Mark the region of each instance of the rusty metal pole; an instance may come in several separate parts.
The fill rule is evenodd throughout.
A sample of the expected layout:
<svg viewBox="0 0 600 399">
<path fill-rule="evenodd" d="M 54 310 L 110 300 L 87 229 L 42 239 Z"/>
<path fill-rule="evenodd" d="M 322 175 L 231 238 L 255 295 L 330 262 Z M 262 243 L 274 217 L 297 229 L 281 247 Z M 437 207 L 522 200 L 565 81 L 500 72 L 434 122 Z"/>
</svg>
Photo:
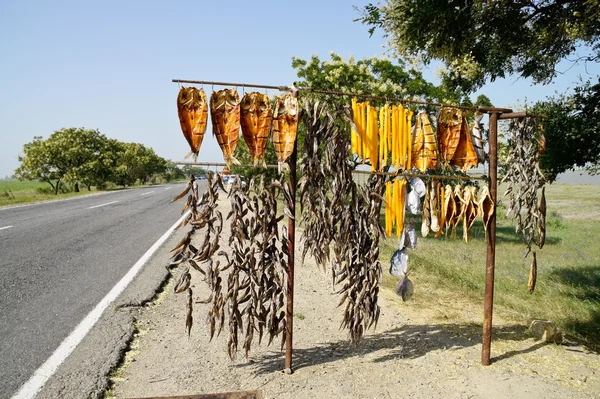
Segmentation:
<svg viewBox="0 0 600 399">
<path fill-rule="evenodd" d="M 481 363 L 486 366 L 490 364 L 490 357 L 492 333 L 493 300 L 494 286 L 495 262 L 496 232 L 496 206 L 494 206 L 494 210 L 489 220 L 488 228 L 486 232 L 487 251 L 485 293 L 484 306 L 484 313 Z M 491 198 L 494 204 L 497 205 L 497 138 L 498 116 L 498 112 L 491 112 L 489 123 L 489 186 Z"/>
<path fill-rule="evenodd" d="M 289 179 L 290 191 L 293 202 L 288 206 L 293 218 L 288 218 L 288 270 L 287 293 L 286 320 L 286 356 L 284 373 L 291 374 L 293 371 L 292 367 L 293 347 L 293 317 L 294 295 L 295 237 L 295 219 L 296 215 L 295 208 L 297 177 L 296 171 L 297 165 L 297 138 L 294 144 L 294 149 L 288 160 L 288 164 L 290 168 Z M 297 98 L 299 92 L 295 90 L 291 94 Z"/>
</svg>

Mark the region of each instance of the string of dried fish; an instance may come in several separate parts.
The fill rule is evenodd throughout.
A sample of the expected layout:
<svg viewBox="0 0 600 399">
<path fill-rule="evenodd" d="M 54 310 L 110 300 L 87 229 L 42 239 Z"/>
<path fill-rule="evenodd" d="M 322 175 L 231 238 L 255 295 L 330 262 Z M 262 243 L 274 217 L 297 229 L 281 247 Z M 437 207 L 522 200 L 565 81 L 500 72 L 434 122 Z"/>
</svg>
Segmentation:
<svg viewBox="0 0 600 399">
<path fill-rule="evenodd" d="M 381 175 L 371 175 L 365 187 L 357 185 L 351 174 L 355 164 L 346 157 L 348 148 L 352 149 L 352 140 L 347 140 L 348 124 L 356 131 L 355 143 L 358 157 L 368 158 L 371 150 L 377 151 L 372 142 L 363 143 L 362 150 L 358 140 L 369 140 L 365 130 L 365 137 L 360 137 L 363 119 L 360 104 L 353 104 L 354 122 L 351 110 L 334 105 L 307 101 L 300 116 L 306 129 L 304 148 L 305 157 L 301 160 L 299 188 L 302 210 L 303 236 L 303 259 L 309 252 L 323 268 L 330 262 L 334 285 L 342 286 L 337 292 L 341 297 L 339 305 L 345 305 L 341 328 L 348 328 L 351 342 L 358 343 L 366 330 L 377 323 L 380 311 L 377 303 L 382 271 L 378 258 L 380 234 L 385 234 L 378 221 L 383 198 L 385 177 Z M 365 123 L 369 112 L 365 110 Z"/>
<path fill-rule="evenodd" d="M 501 181 L 507 185 L 504 197 L 508 196 L 509 202 L 507 209 L 507 216 L 511 216 L 516 223 L 516 232 L 522 233 L 527 248 L 526 257 L 531 250 L 531 244 L 538 232 L 538 245 L 543 246 L 543 240 L 541 236 L 545 236 L 545 207 L 542 213 L 542 204 L 538 205 L 538 190 L 543 186 L 545 179 L 540 167 L 539 139 L 543 134 L 540 123 L 531 117 L 511 120 L 509 127 L 510 135 L 508 142 L 509 153 L 505 161 L 506 174 Z"/>
</svg>

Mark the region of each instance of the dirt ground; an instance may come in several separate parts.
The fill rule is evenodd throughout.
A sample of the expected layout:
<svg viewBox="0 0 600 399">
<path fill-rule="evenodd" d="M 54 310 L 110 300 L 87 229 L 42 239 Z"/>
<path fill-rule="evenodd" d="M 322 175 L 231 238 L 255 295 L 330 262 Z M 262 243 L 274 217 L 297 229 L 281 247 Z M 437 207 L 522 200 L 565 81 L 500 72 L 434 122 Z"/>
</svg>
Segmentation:
<svg viewBox="0 0 600 399">
<path fill-rule="evenodd" d="M 320 271 L 311 260 L 296 268 L 294 335 L 294 374 L 283 374 L 285 352 L 279 351 L 279 344 L 255 346 L 247 359 L 241 354 L 232 362 L 226 353 L 226 331 L 210 343 L 204 322 L 207 306 L 196 304 L 194 311 L 195 324 L 189 340 L 185 330 L 185 295 L 174 295 L 171 284 L 156 301 L 143 309 L 138 318 L 139 333 L 121 368 L 113 374 L 114 385 L 107 397 L 130 398 L 183 395 L 260 389 L 265 398 L 598 398 L 600 387 L 600 356 L 574 344 L 560 345 L 537 342 L 528 334 L 526 320 L 519 324 L 502 317 L 501 308 L 495 313 L 491 367 L 480 366 L 482 305 L 463 301 L 454 293 L 448 301 L 443 292 L 429 293 L 420 290 L 416 280 L 414 298 L 405 304 L 392 292 L 385 290 L 381 296 L 381 315 L 377 329 L 369 332 L 359 346 L 350 346 L 346 331 L 339 329 L 342 310 L 336 307 L 338 299 L 332 292 L 329 276 Z M 208 297 L 208 288 L 197 273 L 192 278 L 194 296 L 199 300 Z M 227 215 L 229 204 L 222 200 L 221 211 Z"/>
</svg>

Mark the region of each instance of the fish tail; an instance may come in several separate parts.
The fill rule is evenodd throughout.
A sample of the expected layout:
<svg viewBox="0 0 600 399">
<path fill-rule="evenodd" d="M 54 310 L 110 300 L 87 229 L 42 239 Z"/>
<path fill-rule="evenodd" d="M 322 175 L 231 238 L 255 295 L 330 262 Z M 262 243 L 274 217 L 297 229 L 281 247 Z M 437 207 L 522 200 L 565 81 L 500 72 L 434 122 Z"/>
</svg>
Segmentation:
<svg viewBox="0 0 600 399">
<path fill-rule="evenodd" d="M 184 158 L 184 159 L 188 159 L 189 157 L 193 156 L 194 162 L 197 162 L 198 154 L 196 151 L 195 153 L 192 149 Z"/>
<path fill-rule="evenodd" d="M 278 169 L 279 173 L 283 173 L 291 171 L 289 165 L 285 162 L 279 162 L 278 165 Z"/>
<path fill-rule="evenodd" d="M 231 156 L 225 159 L 225 161 L 230 168 L 232 164 L 235 165 L 241 165 L 240 161 L 236 159 L 232 154 Z"/>
</svg>

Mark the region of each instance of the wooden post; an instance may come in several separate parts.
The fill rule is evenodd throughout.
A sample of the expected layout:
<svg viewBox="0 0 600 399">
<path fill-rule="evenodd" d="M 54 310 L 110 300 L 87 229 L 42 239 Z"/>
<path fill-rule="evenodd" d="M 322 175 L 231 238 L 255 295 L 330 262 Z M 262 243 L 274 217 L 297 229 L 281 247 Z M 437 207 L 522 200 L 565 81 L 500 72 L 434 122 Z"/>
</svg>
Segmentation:
<svg viewBox="0 0 600 399">
<path fill-rule="evenodd" d="M 496 229 L 497 189 L 497 136 L 498 112 L 490 112 L 489 149 L 489 186 L 491 199 L 495 205 L 494 210 L 489 220 L 488 227 L 486 233 L 487 250 L 486 269 L 485 295 L 484 304 L 484 313 L 481 363 L 486 366 L 490 364 L 492 319 L 493 313 L 493 301 L 494 285 L 495 263 Z"/>
<path fill-rule="evenodd" d="M 288 164 L 290 168 L 289 179 L 290 190 L 292 201 L 289 205 L 289 209 L 293 217 L 288 218 L 288 270 L 287 293 L 286 320 L 286 355 L 284 372 L 290 375 L 293 371 L 292 367 L 293 347 L 293 318 L 294 292 L 295 242 L 295 219 L 296 215 L 295 208 L 296 195 L 297 175 L 296 171 L 297 167 L 297 139 L 295 140 L 293 151 L 288 160 Z M 299 92 L 295 90 L 291 94 L 297 98 Z"/>
</svg>

